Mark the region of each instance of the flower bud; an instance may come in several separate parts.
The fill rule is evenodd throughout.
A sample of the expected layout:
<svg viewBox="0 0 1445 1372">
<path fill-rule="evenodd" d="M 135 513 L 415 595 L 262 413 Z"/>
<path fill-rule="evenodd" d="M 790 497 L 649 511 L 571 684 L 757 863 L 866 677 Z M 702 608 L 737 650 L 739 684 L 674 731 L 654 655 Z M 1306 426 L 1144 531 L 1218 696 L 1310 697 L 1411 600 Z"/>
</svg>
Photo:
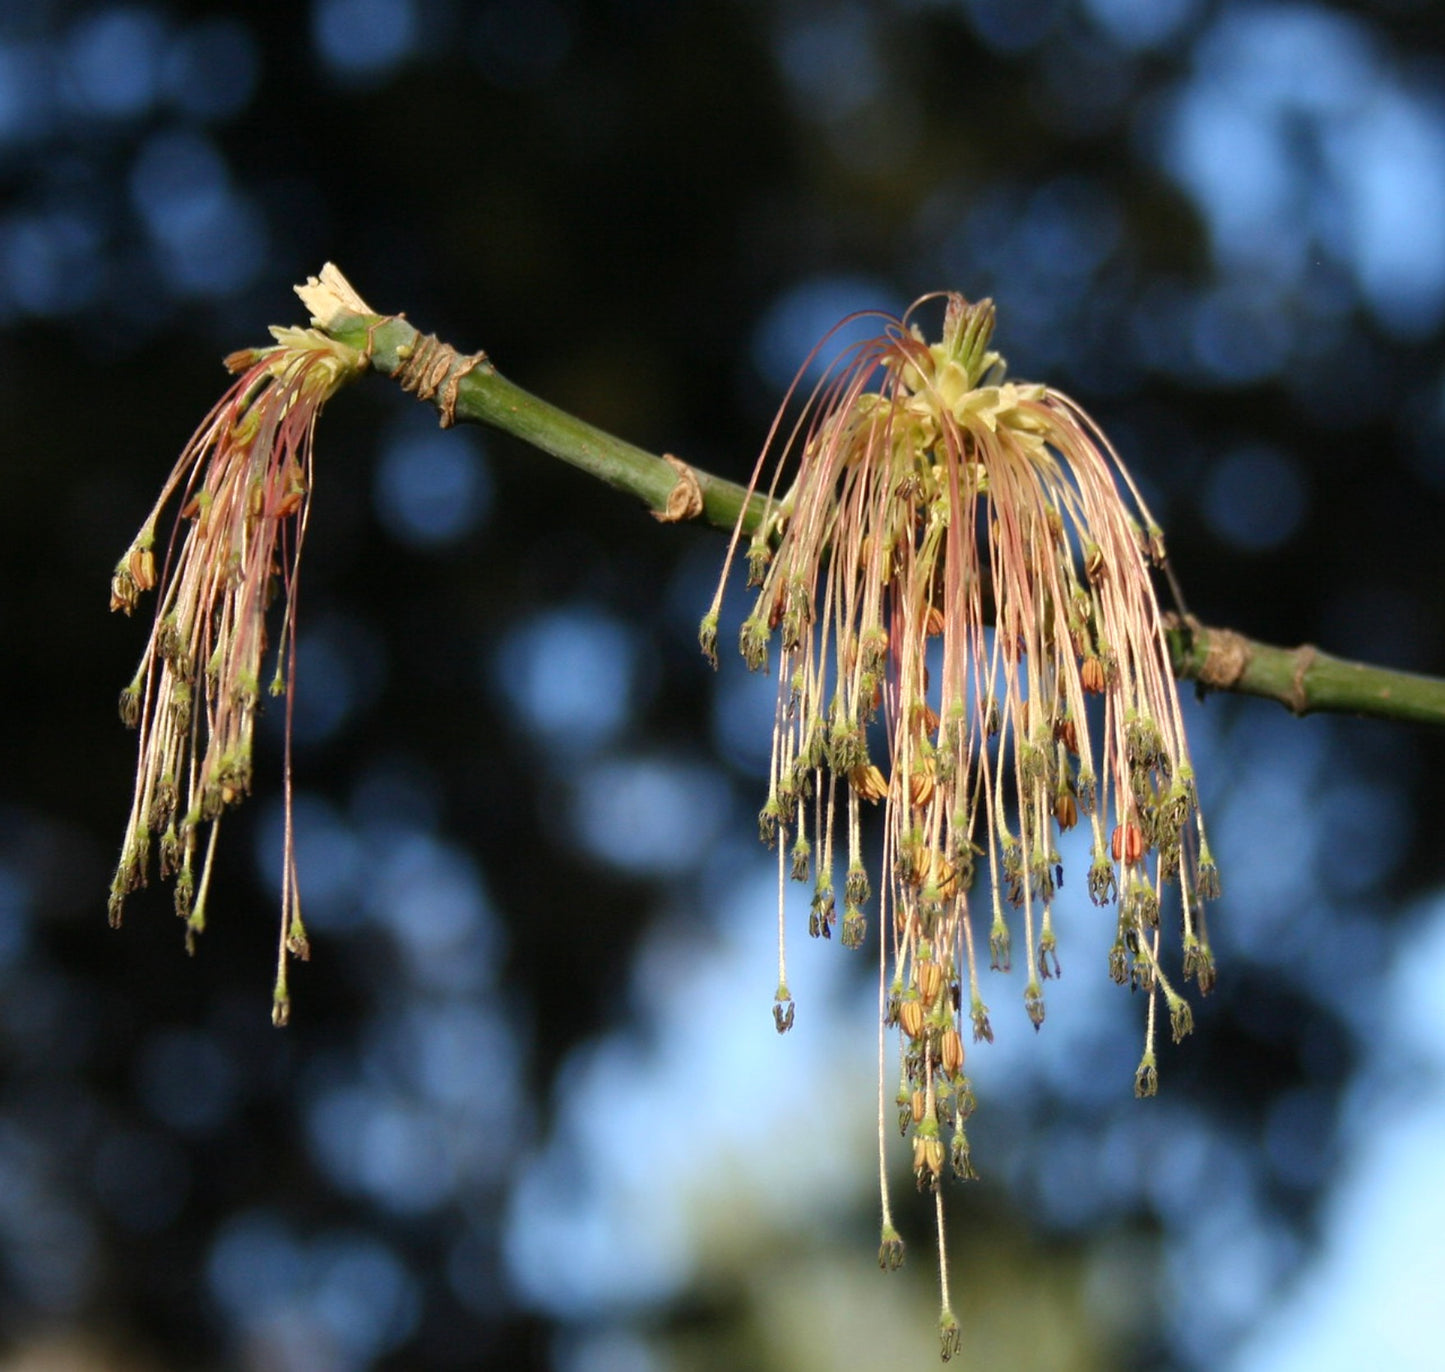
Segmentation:
<svg viewBox="0 0 1445 1372">
<path fill-rule="evenodd" d="M 717 612 L 711 611 L 702 619 L 699 629 L 699 645 L 705 657 L 715 669 L 718 665 L 716 648 L 718 635 L 719 617 Z"/>
<path fill-rule="evenodd" d="M 979 999 L 975 998 L 972 1003 L 970 1014 L 974 1042 L 984 1041 L 992 1043 L 994 1038 L 987 1006 Z"/>
<path fill-rule="evenodd" d="M 1040 1029 L 1045 1018 L 1046 1008 L 1041 988 L 1036 980 L 1031 980 L 1026 987 L 1025 996 L 1025 1004 L 1026 1012 L 1036 1031 Z"/>
<path fill-rule="evenodd" d="M 1194 977 L 1202 994 L 1207 995 L 1212 990 L 1216 980 L 1216 972 L 1214 958 L 1209 947 L 1198 939 L 1197 935 L 1191 935 L 1185 942 L 1185 949 L 1183 966 L 1185 978 Z"/>
<path fill-rule="evenodd" d="M 752 587 L 762 587 L 766 571 L 772 560 L 772 551 L 766 540 L 755 538 L 750 545 L 746 555 L 748 567 L 747 586 Z"/>
<path fill-rule="evenodd" d="M 135 728 L 139 723 L 141 699 L 139 682 L 133 682 L 122 691 L 119 700 L 119 711 L 122 721 L 129 727 Z"/>
<path fill-rule="evenodd" d="M 946 1363 L 961 1352 L 962 1342 L 961 1331 L 956 1319 L 949 1310 L 945 1309 L 940 1318 L 939 1330 L 940 1336 L 940 1360 Z"/>
<path fill-rule="evenodd" d="M 903 1241 L 893 1225 L 885 1224 L 882 1230 L 878 1258 L 880 1269 L 887 1271 L 897 1270 L 903 1263 L 905 1250 Z"/>
<path fill-rule="evenodd" d="M 1192 1010 L 1187 1000 L 1177 994 L 1169 998 L 1169 1009 L 1174 1043 L 1178 1043 L 1192 1032 L 1193 1027 Z"/>
<path fill-rule="evenodd" d="M 793 1027 L 795 1015 L 795 1005 L 786 986 L 780 985 L 776 994 L 773 1009 L 776 1030 L 780 1034 L 785 1033 Z"/>
<path fill-rule="evenodd" d="M 959 1129 L 954 1135 L 951 1142 L 950 1157 L 951 1168 L 957 1180 L 961 1181 L 978 1180 L 978 1174 L 971 1161 L 971 1151 L 967 1137 L 963 1130 Z"/>
<path fill-rule="evenodd" d="M 1136 1071 L 1135 1082 L 1135 1095 L 1139 1098 L 1153 1097 L 1158 1092 L 1158 1072 L 1152 1053 L 1148 1053 L 1141 1061 Z"/>
<path fill-rule="evenodd" d="M 791 876 L 794 881 L 807 881 L 809 874 L 809 868 L 811 853 L 811 845 L 804 833 L 800 831 L 791 851 Z"/>
<path fill-rule="evenodd" d="M 1011 935 L 1001 914 L 997 914 L 991 926 L 990 936 L 991 970 L 1008 972 L 1011 967 Z"/>
</svg>

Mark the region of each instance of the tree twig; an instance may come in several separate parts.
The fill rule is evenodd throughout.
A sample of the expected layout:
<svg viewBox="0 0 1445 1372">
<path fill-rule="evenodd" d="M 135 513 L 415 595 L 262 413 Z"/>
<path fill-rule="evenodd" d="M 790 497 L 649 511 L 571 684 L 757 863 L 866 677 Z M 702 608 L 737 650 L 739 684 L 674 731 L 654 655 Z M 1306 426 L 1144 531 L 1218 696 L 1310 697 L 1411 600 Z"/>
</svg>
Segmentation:
<svg viewBox="0 0 1445 1372">
<path fill-rule="evenodd" d="M 425 394 L 426 387 L 407 386 L 421 397 L 435 402 L 445 425 L 458 420 L 491 425 L 585 471 L 600 480 L 639 499 L 660 518 L 680 518 L 673 492 L 680 484 L 689 489 L 694 477 L 702 505 L 695 518 L 730 532 L 748 498 L 744 487 L 697 469 L 651 453 L 603 431 L 529 393 L 502 376 L 485 357 L 463 357 L 441 344 L 444 351 L 433 364 L 440 373 L 449 355 L 453 374 L 450 388 L 445 375 L 431 394 Z M 411 362 L 430 341 L 403 318 L 345 316 L 323 328 L 334 338 L 359 348 L 370 348 L 372 368 L 406 383 Z M 750 506 L 749 528 L 760 521 L 767 501 L 755 496 Z"/>
<path fill-rule="evenodd" d="M 533 395 L 503 377 L 482 354 L 464 356 L 430 336 L 424 336 L 403 318 L 338 311 L 314 321 L 335 339 L 369 351 L 372 366 L 438 407 L 444 426 L 460 420 L 496 427 L 641 500 L 659 519 L 694 518 L 729 531 L 746 505 L 745 533 L 762 520 L 767 500 L 734 483 L 692 467 L 671 456 L 658 456 L 607 433 Z M 1170 616 L 1167 631 L 1174 675 L 1204 688 L 1274 699 L 1296 714 L 1331 712 L 1445 726 L 1445 680 L 1344 660 L 1307 645 L 1287 649 L 1253 640 L 1232 630 L 1205 626 L 1192 617 Z"/>
<path fill-rule="evenodd" d="M 1445 726 L 1445 680 L 1338 658 L 1307 644 L 1288 649 L 1253 640 L 1232 630 L 1204 626 L 1193 618 L 1169 617 L 1167 628 L 1173 669 L 1178 679 L 1195 681 L 1202 687 L 1274 699 L 1298 716 L 1321 711 L 1410 722 Z"/>
</svg>

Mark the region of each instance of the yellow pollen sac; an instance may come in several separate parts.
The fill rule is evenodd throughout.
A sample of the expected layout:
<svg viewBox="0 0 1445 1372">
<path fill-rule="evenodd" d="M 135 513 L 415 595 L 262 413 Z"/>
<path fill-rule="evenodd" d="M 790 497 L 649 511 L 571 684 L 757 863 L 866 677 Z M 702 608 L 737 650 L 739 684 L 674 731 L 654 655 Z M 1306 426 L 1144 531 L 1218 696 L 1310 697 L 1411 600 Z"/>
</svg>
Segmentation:
<svg viewBox="0 0 1445 1372">
<path fill-rule="evenodd" d="M 1076 756 L 1079 754 L 1077 730 L 1074 720 L 1070 717 L 1065 716 L 1060 718 L 1054 726 L 1054 734 L 1056 739 L 1063 743 L 1068 752 Z"/>
<path fill-rule="evenodd" d="M 887 785 L 879 768 L 872 764 L 862 764 L 850 770 L 849 777 L 851 785 L 861 799 L 874 803 L 884 798 L 887 793 Z"/>
<path fill-rule="evenodd" d="M 1117 825 L 1113 831 L 1111 846 L 1113 856 L 1116 861 L 1122 861 L 1127 866 L 1137 865 L 1141 860 L 1145 851 L 1144 836 L 1141 829 L 1133 823 Z"/>
<path fill-rule="evenodd" d="M 130 615 L 139 597 L 139 592 L 128 568 L 122 564 L 112 577 L 109 607 L 112 612 L 119 609 Z"/>
<path fill-rule="evenodd" d="M 156 582 L 154 554 L 150 548 L 138 546 L 132 549 L 128 562 L 129 571 L 139 591 L 148 591 L 154 588 Z"/>
<path fill-rule="evenodd" d="M 936 886 L 939 894 L 944 899 L 951 899 L 958 892 L 958 874 L 956 869 L 939 850 L 930 850 L 928 868 L 928 882 Z"/>
<path fill-rule="evenodd" d="M 964 1059 L 964 1050 L 960 1034 L 957 1029 L 951 1027 L 943 1034 L 940 1049 L 940 1063 L 946 1075 L 953 1076 L 961 1069 Z"/>
<path fill-rule="evenodd" d="M 238 374 L 246 371 L 254 366 L 273 350 L 269 348 L 248 348 L 231 352 L 223 360 L 223 365 L 233 374 Z"/>
<path fill-rule="evenodd" d="M 917 999 L 903 1001 L 899 1011 L 899 1022 L 905 1033 L 912 1039 L 918 1039 L 922 1033 L 923 1023 L 923 1006 Z"/>
<path fill-rule="evenodd" d="M 922 808 L 929 804 L 936 790 L 934 768 L 930 760 L 921 760 L 907 777 L 909 799 L 913 805 Z"/>
<path fill-rule="evenodd" d="M 941 1174 L 944 1158 L 943 1142 L 934 1134 L 927 1135 L 917 1134 L 914 1139 L 914 1155 L 913 1164 L 915 1173 L 927 1172 L 936 1177 Z"/>
<path fill-rule="evenodd" d="M 931 1008 L 936 1001 L 942 988 L 943 980 L 942 968 L 935 962 L 929 961 L 920 966 L 918 976 L 920 992 L 924 1006 Z"/>
</svg>

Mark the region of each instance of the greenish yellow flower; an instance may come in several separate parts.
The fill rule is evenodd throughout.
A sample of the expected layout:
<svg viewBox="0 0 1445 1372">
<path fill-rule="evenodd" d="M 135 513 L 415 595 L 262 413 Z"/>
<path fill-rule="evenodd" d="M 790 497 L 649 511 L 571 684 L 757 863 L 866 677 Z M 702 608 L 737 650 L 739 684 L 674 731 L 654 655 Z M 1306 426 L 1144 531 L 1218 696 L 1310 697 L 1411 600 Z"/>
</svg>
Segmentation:
<svg viewBox="0 0 1445 1372">
<path fill-rule="evenodd" d="M 279 595 L 282 600 L 270 692 L 287 697 L 284 860 L 281 933 L 273 1016 L 279 1024 L 287 1018 L 286 958 L 308 954 L 297 891 L 290 808 L 290 689 L 296 653 L 295 593 L 312 486 L 314 426 L 325 401 L 367 365 L 367 357 L 313 329 L 273 328 L 274 346 L 235 353 L 225 363 L 238 378 L 188 442 L 151 513 L 112 575 L 111 607 L 130 614 L 142 594 L 156 588 L 159 604 L 137 674 L 121 695 L 121 718 L 139 731 L 139 757 L 133 802 L 109 903 L 112 924 L 120 923 L 125 896 L 148 881 L 153 849 L 161 879 L 174 877 L 177 914 L 186 920 L 188 948 L 205 924 L 212 859 L 222 813 L 250 792 L 254 730 L 268 643 L 268 612 Z M 157 576 L 154 546 L 158 520 L 173 498 L 181 502 L 178 518 Z"/>
<path fill-rule="evenodd" d="M 879 876 L 880 1012 L 897 1029 L 903 1100 L 921 1099 L 924 1123 L 915 1127 L 913 1167 L 920 1180 L 936 1186 L 944 1156 L 938 1120 L 955 1130 L 955 1172 L 972 1175 L 961 1110 L 938 1112 L 939 1099 L 972 1100 L 960 1049 L 965 1016 L 976 1040 L 993 1038 L 979 983 L 977 929 L 982 920 L 993 965 L 1007 971 L 1017 929 L 1025 955 L 1024 1009 L 1037 1027 L 1044 1019 L 1043 981 L 1059 973 L 1053 910 L 1063 873 L 1055 833 L 1086 822 L 1092 839 L 1088 889 L 1098 904 L 1120 897 L 1111 972 L 1148 993 L 1144 1089 L 1153 1090 L 1153 1036 L 1161 994 L 1177 1037 L 1189 1029 L 1189 1009 L 1160 969 L 1162 885 L 1177 882 L 1182 909 L 1184 968 L 1207 991 L 1214 975 L 1198 902 L 1217 890 L 1150 566 L 1163 563 L 1163 536 L 1110 443 L 1076 402 L 1049 387 L 1008 381 L 992 341 L 994 306 L 948 295 L 941 342 L 927 343 L 909 313 L 848 350 L 808 396 L 799 420 L 776 419 L 749 490 L 757 490 L 771 461 L 767 514 L 747 538 L 746 557 L 757 600 L 742 629 L 742 654 L 755 670 L 775 657 L 779 684 L 765 829 L 781 855 L 798 833 L 791 875 L 810 878 L 830 909 L 836 844 L 846 842 L 850 911 L 861 939 L 868 884 L 862 849 L 864 807 L 884 806 Z M 704 650 L 714 648 L 722 585 L 702 626 Z M 729 550 L 729 565 L 748 534 L 740 522 Z M 885 1237 L 891 1230 L 882 1153 Z"/>
</svg>

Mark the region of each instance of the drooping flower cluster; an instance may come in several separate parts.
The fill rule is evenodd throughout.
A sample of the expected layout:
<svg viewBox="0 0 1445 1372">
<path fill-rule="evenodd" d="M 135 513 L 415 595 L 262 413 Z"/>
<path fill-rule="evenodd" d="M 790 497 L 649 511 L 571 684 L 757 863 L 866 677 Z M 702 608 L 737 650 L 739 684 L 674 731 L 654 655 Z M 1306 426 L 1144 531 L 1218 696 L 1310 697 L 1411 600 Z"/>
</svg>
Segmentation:
<svg viewBox="0 0 1445 1372">
<path fill-rule="evenodd" d="M 841 942 L 854 947 L 864 940 L 872 892 L 862 846 L 865 805 L 882 803 L 880 1002 L 882 1025 L 899 1030 L 898 1124 L 911 1139 L 916 1180 L 936 1192 L 946 1165 L 961 1179 L 974 1176 L 965 1126 L 974 1102 L 964 1067 L 964 1024 L 976 1040 L 993 1038 L 978 978 L 982 929 L 993 968 L 1007 970 L 1022 929 L 1025 1010 L 1036 1027 L 1044 1020 L 1043 982 L 1059 970 L 1053 908 L 1063 873 L 1054 835 L 1082 821 L 1090 827 L 1089 893 L 1099 905 L 1117 900 L 1116 932 L 1107 962 L 1113 979 L 1147 992 L 1147 1034 L 1135 1090 L 1156 1090 L 1155 1021 L 1161 997 L 1177 1038 L 1190 1029 L 1190 1007 L 1160 967 L 1163 886 L 1178 883 L 1184 974 L 1207 992 L 1215 976 L 1200 907 L 1217 890 L 1149 565 L 1163 562 L 1162 535 L 1107 440 L 1075 402 L 1048 387 L 1004 381 L 1001 358 L 990 350 L 994 305 L 948 296 L 942 342 L 928 345 L 908 314 L 846 352 L 816 387 L 791 429 L 780 412 L 753 478 L 754 491 L 771 454 L 776 459 L 765 515 L 752 531 L 746 557 L 757 600 L 741 629 L 741 653 L 754 670 L 776 658 L 779 686 L 769 790 L 759 824 L 785 872 L 814 885 L 809 932 L 829 938 L 838 921 L 835 870 L 843 868 Z M 902 1257 L 888 1205 L 882 1145 L 884 1038 L 880 1029 L 880 1170 L 884 1175 L 884 1265 Z M 792 1024 L 779 899 L 780 966 L 774 1013 L 780 1032 Z M 701 629 L 704 649 L 714 655 L 722 585 Z M 944 1356 L 957 1340 L 944 1274 Z M 792 485 L 780 496 L 782 471 L 797 463 Z M 729 551 L 729 564 L 745 534 L 741 521 Z"/>
<path fill-rule="evenodd" d="M 131 613 L 142 593 L 158 588 L 157 612 L 137 674 L 120 696 L 121 718 L 139 731 L 139 757 L 132 809 L 110 895 L 110 921 L 119 924 L 126 895 L 147 883 L 154 848 L 161 878 L 174 878 L 176 912 L 186 921 L 188 948 L 205 924 L 207 895 L 220 817 L 250 791 L 254 729 L 267 655 L 269 611 L 279 589 L 284 599 L 269 693 L 287 696 L 286 833 L 280 943 L 273 1018 L 283 1024 L 287 1017 L 286 956 L 307 957 L 291 840 L 289 747 L 290 690 L 294 673 L 296 583 L 312 485 L 314 428 L 323 405 L 344 383 L 365 369 L 368 357 L 314 329 L 273 328 L 274 346 L 233 353 L 225 364 L 238 378 L 189 441 L 145 523 L 114 571 L 110 607 Z M 158 575 L 155 546 L 157 522 L 168 503 L 178 495 L 181 509 Z"/>
</svg>

